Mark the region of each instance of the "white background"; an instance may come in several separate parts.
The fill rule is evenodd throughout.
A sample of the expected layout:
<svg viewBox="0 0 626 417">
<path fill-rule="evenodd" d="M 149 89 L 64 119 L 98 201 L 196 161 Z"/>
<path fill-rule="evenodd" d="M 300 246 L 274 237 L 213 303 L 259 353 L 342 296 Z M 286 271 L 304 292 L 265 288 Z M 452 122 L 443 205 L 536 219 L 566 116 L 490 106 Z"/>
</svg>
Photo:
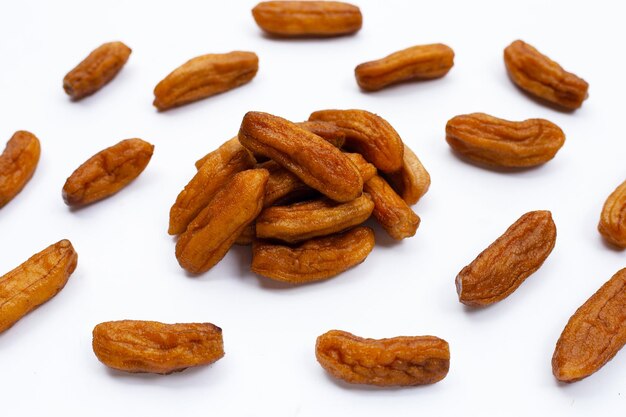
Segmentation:
<svg viewBox="0 0 626 417">
<path fill-rule="evenodd" d="M 39 1 L 0 2 L 0 139 L 5 142 L 18 129 L 30 130 L 40 138 L 43 152 L 35 176 L 20 195 L 0 212 L 0 274 L 8 271 L 51 243 L 69 237 L 79 254 L 78 267 L 63 292 L 0 335 L 0 414 L 7 416 L 57 415 L 124 416 L 136 415 L 297 416 L 438 416 L 623 415 L 626 408 L 626 352 L 621 352 L 598 373 L 573 385 L 559 385 L 552 375 L 550 361 L 556 341 L 571 314 L 626 262 L 626 254 L 606 246 L 595 229 L 602 206 L 609 193 L 626 178 L 624 10 L 619 1 L 360 1 L 365 26 L 356 36 L 324 40 L 274 40 L 263 36 L 249 13 L 255 2 L 176 1 Z M 175 261 L 173 240 L 167 233 L 169 207 L 195 172 L 194 161 L 234 135 L 246 110 L 267 111 L 295 121 L 305 120 L 312 111 L 326 108 L 363 108 L 385 117 L 418 155 L 433 178 L 430 190 L 414 208 L 422 218 L 416 236 L 396 244 L 376 226 L 377 246 L 363 264 L 329 281 L 292 288 L 249 273 L 250 248 L 236 246 L 219 265 L 200 277 L 188 277 Z M 452 366 L 446 379 L 432 386 L 398 389 L 351 386 L 329 378 L 314 358 L 315 337 L 331 329 L 343 329 L 364 337 L 434 334 L 449 341 Z M 106 369 L 91 351 L 91 330 L 99 321 L 141 319 L 174 322 L 208 321 L 223 327 L 226 356 L 213 365 L 166 376 L 127 374 Z M 551 209 L 558 231 L 557 245 L 543 267 L 506 300 L 483 310 L 469 310 L 457 301 L 454 276 L 525 211 Z M 511 174 L 474 167 L 454 157 L 444 139 L 445 122 L 455 115 L 478 111 L 513 120 L 542 116 L 560 125 L 568 138 L 554 160 L 539 168 Z M 240 49 L 254 51 L 260 56 L 260 69 L 254 81 L 236 90 L 161 114 L 151 106 L 153 86 L 169 72 L 193 56 Z M 79 211 L 70 211 L 61 200 L 61 188 L 72 171 L 95 152 L 132 136 L 156 144 L 151 164 L 135 182 L 112 198 Z M 528 99 L 508 80 L 502 60 L 503 48 L 519 37 L 590 82 L 590 98 L 574 113 L 559 112 Z M 360 93 L 352 74 L 355 66 L 411 45 L 444 42 L 456 50 L 455 66 L 443 80 L 397 86 L 377 93 Z M 129 62 L 113 82 L 93 96 L 73 104 L 62 90 L 62 77 L 99 44 L 119 39 L 134 49 Z"/>
</svg>

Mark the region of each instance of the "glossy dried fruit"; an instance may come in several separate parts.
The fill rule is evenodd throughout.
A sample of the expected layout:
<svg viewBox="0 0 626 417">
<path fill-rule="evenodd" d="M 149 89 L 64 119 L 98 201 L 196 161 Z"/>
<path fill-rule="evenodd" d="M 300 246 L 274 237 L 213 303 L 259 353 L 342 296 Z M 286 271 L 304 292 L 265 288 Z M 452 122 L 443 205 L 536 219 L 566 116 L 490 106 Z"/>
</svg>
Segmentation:
<svg viewBox="0 0 626 417">
<path fill-rule="evenodd" d="M 626 180 L 613 191 L 604 204 L 600 219 L 598 226 L 599 231 L 608 242 L 621 248 L 626 248 Z"/>
<path fill-rule="evenodd" d="M 587 377 L 597 371 L 616 355 L 619 350 L 626 344 L 626 269 L 621 269 L 581 306 L 569 320 L 557 343 L 552 360 L 553 373 L 558 380 L 565 382 L 574 382 Z"/>
<path fill-rule="evenodd" d="M 308 240 L 296 246 L 281 245 L 264 241 L 254 241 L 253 246 L 253 256 L 251 270 L 260 275 L 276 280 L 295 284 L 299 284 L 327 279 L 335 276 L 342 272 L 363 262 L 375 245 L 374 232 L 369 227 L 357 227 L 349 231 L 339 234 Z"/>
<path fill-rule="evenodd" d="M 362 16 L 359 8 L 347 3 L 332 1 L 269 1 L 260 3 L 252 9 L 253 16 L 258 26 L 269 34 L 280 37 L 328 37 L 345 35 L 357 32 L 362 27 Z"/>
<path fill-rule="evenodd" d="M 132 51 L 128 46 L 121 42 L 110 42 L 100 46 L 93 51 L 80 63 L 66 75 L 63 81 L 63 87 L 66 93 L 74 100 L 78 100 L 94 93 L 100 89 L 114 78 L 126 63 Z"/>
<path fill-rule="evenodd" d="M 453 67 L 454 52 L 451 48 L 443 44 L 431 44 L 414 46 L 391 54 L 381 59 L 360 64 L 354 69 L 357 82 L 362 89 L 370 91 L 376 91 L 390 85 L 412 80 L 425 80 L 443 77 Z"/>
<path fill-rule="evenodd" d="M 61 240 L 29 258 L 28 260 L 0 278 L 0 333 L 4 332 L 25 315 L 53 297 L 64 287 L 77 265 L 77 255 L 69 240 Z"/>
<path fill-rule="evenodd" d="M 339 203 L 326 199 L 304 202 L 286 206 L 277 206 L 264 209 L 256 220 L 256 236 L 260 238 L 278 239 L 289 243 L 293 243 L 312 238 L 337 233 L 362 223 L 368 219 L 375 205 L 369 195 L 365 193 L 354 200 L 344 203 Z"/>
<path fill-rule="evenodd" d="M 311 114 L 308 120 L 332 122 L 342 129 L 347 137 L 344 147 L 348 150 L 360 153 L 378 169 L 384 172 L 394 172 L 401 169 L 403 161 L 403 143 L 397 132 L 386 120 L 375 114 L 362 110 L 322 110 Z"/>
<path fill-rule="evenodd" d="M 533 211 L 525 214 L 509 227 L 506 232 L 486 249 L 471 263 L 462 269 L 456 278 L 456 287 L 460 302 L 470 306 L 486 306 L 506 298 L 513 292 L 532 274 L 542 265 L 554 247 L 556 240 L 556 227 L 549 211 Z"/>
<path fill-rule="evenodd" d="M 94 353 L 101 362 L 110 368 L 133 373 L 147 372 L 161 374 L 168 374 L 192 367 L 211 364 L 224 356 L 222 329 L 210 323 L 190 323 L 168 324 L 151 321 L 122 320 L 99 323 L 93 330 L 93 338 L 92 345 Z"/>
<path fill-rule="evenodd" d="M 350 383 L 383 386 L 412 386 L 436 383 L 444 378 L 448 373 L 450 361 L 449 345 L 446 341 L 434 336 L 402 336 L 385 339 L 376 339 L 362 338 L 347 332 L 338 330 L 332 330 L 316 338 L 316 357 L 321 366 L 334 377 Z"/>
<path fill-rule="evenodd" d="M 156 86 L 154 90 L 155 98 L 153 104 L 160 111 L 183 105 L 233 89 L 247 83 L 253 79 L 258 70 L 258 57 L 254 52 L 234 51 L 229 53 L 219 54 L 209 54 L 196 57 L 188 61 L 173 71 Z"/>
<path fill-rule="evenodd" d="M 581 107 L 582 103 L 588 96 L 588 83 L 574 74 L 567 72 L 558 64 L 539 52 L 532 46 L 520 40 L 516 40 L 504 50 L 504 61 L 510 78 L 518 87 L 532 95 L 566 109 L 573 110 Z"/>
<path fill-rule="evenodd" d="M 208 204 L 188 226 L 185 232 L 181 234 L 176 246 L 176 256 L 181 267 L 194 274 L 206 272 L 221 260 L 248 224 L 252 223 L 262 209 L 265 186 L 269 175 L 266 169 L 252 169 L 235 174 L 229 182 L 217 192 Z"/>
<path fill-rule="evenodd" d="M 239 140 L 241 144 L 253 152 L 269 157 L 296 175 L 304 183 L 336 201 L 345 202 L 357 198 L 362 192 L 362 180 L 356 167 L 342 152 L 318 136 L 282 118 L 265 113 L 255 112 L 248 112 L 243 119 L 239 134 Z"/>
<path fill-rule="evenodd" d="M 364 189 L 371 197 L 374 203 L 374 209 L 372 213 L 378 222 L 393 239 L 399 240 L 413 236 L 420 224 L 420 219 L 407 204 L 392 188 L 384 179 L 377 175 L 365 183 Z"/>
<path fill-rule="evenodd" d="M 168 234 L 175 235 L 184 232 L 188 225 L 209 202 L 216 192 L 221 188 L 238 172 L 254 167 L 255 161 L 247 149 L 241 146 L 237 138 L 233 138 L 205 157 L 202 164 L 195 175 L 180 193 L 170 210 L 170 216 Z"/>
<path fill-rule="evenodd" d="M 415 153 L 405 144 L 404 146 L 403 165 L 399 171 L 389 174 L 385 176 L 389 183 L 408 205 L 416 204 L 423 195 L 428 191 L 431 181 L 430 176 Z"/>
<path fill-rule="evenodd" d="M 446 126 L 446 139 L 449 145 L 457 152 L 472 162 L 488 166 L 515 168 L 531 167 L 542 164 L 552 159 L 565 142 L 565 136 L 562 130 L 554 124 L 544 119 L 530 119 L 520 122 L 515 122 L 497 118 L 483 113 L 474 113 L 466 115 L 457 116 L 449 120 Z"/>
<path fill-rule="evenodd" d="M 38 163 L 40 155 L 40 144 L 38 139 L 32 133 L 25 131 L 17 131 L 7 143 L 6 148 L 0 156 L 0 209 L 14 198 L 24 187 L 32 177 L 34 173 Z"/>
<path fill-rule="evenodd" d="M 152 157 L 154 146 L 140 139 L 134 139 L 124 140 L 111 147 L 105 149 L 93 156 L 76 169 L 67 180 L 62 191 L 63 198 L 66 204 L 73 207 L 83 206 L 106 198 L 116 193 L 133 181 L 145 168 Z"/>
</svg>

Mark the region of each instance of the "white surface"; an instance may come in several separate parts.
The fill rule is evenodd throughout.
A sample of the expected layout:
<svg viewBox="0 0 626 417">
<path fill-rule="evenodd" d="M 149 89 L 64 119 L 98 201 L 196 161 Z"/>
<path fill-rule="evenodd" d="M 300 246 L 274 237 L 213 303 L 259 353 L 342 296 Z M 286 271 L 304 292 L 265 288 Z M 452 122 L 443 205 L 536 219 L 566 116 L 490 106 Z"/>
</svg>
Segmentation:
<svg viewBox="0 0 626 417">
<path fill-rule="evenodd" d="M 79 254 L 78 267 L 63 292 L 0 335 L 0 399 L 2 416 L 60 415 L 121 416 L 139 415 L 294 416 L 461 416 L 590 416 L 623 416 L 626 405 L 626 352 L 621 352 L 594 376 L 572 385 L 558 385 L 551 373 L 550 361 L 556 341 L 572 312 L 626 263 L 625 253 L 607 248 L 595 229 L 602 205 L 609 193 L 625 179 L 624 95 L 624 8 L 620 2 L 530 1 L 523 2 L 485 1 L 360 1 L 365 26 L 356 36 L 325 40 L 278 41 L 263 37 L 249 13 L 255 2 L 115 1 L 95 3 L 62 0 L 5 2 L 0 3 L 0 139 L 4 142 L 19 128 L 34 132 L 42 142 L 42 156 L 36 174 L 22 193 L 0 212 L 0 272 L 10 270 L 52 242 L 69 237 Z M 235 247 L 218 266 L 199 278 L 188 278 L 174 258 L 174 240 L 166 234 L 170 205 L 195 171 L 194 161 L 235 134 L 244 113 L 252 109 L 304 121 L 313 110 L 325 108 L 364 108 L 386 117 L 415 151 L 432 176 L 432 188 L 414 208 L 423 221 L 415 237 L 395 244 L 377 227 L 377 247 L 363 264 L 327 282 L 290 288 L 249 273 L 250 249 Z M 375 389 L 343 384 L 328 377 L 313 357 L 316 336 L 335 327 L 368 337 L 435 334 L 451 343 L 451 373 L 437 385 L 404 389 Z M 135 375 L 111 371 L 97 361 L 91 350 L 91 330 L 98 322 L 128 318 L 171 322 L 210 321 L 224 328 L 226 356 L 214 365 L 167 376 Z M 542 268 L 505 301 L 484 310 L 468 310 L 458 303 L 453 280 L 458 272 L 526 210 L 551 209 L 559 231 L 556 247 Z M 458 161 L 444 141 L 445 122 L 454 115 L 479 111 L 514 120 L 542 116 L 560 125 L 568 138 L 555 159 L 540 168 L 514 173 L 498 173 Z M 260 56 L 260 71 L 252 83 L 225 94 L 160 114 L 151 106 L 153 86 L 171 70 L 196 55 L 239 49 L 255 51 Z M 156 145 L 153 161 L 135 182 L 113 198 L 71 213 L 60 198 L 65 177 L 92 154 L 128 137 L 139 137 Z M 502 59 L 503 48 L 519 37 L 590 82 L 590 97 L 576 113 L 562 113 L 536 103 L 520 93 L 507 78 Z M 442 80 L 404 85 L 372 94 L 360 93 L 352 74 L 355 65 L 412 45 L 443 41 L 456 51 L 455 68 Z M 61 89 L 62 76 L 98 45 L 110 40 L 122 40 L 134 50 L 127 65 L 113 82 L 91 97 L 73 104 Z"/>
</svg>

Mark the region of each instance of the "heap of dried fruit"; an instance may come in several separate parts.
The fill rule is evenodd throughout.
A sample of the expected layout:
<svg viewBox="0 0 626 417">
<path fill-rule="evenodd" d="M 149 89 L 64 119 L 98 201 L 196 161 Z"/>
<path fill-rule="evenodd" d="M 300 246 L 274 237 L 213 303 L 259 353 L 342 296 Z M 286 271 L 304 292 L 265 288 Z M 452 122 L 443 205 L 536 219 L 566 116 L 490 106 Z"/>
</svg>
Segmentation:
<svg viewBox="0 0 626 417">
<path fill-rule="evenodd" d="M 414 235 L 421 220 L 408 205 L 416 203 L 429 187 L 430 178 L 418 159 L 402 141 L 391 125 L 379 116 L 362 110 L 328 110 L 313 113 L 308 122 L 296 123 L 266 113 L 250 112 L 244 116 L 238 136 L 196 162 L 198 172 L 179 195 L 170 212 L 169 234 L 180 235 L 176 247 L 176 256 L 181 266 L 193 274 L 205 272 L 219 262 L 233 244 L 253 244 L 252 271 L 273 279 L 293 283 L 303 283 L 330 278 L 362 262 L 374 247 L 374 233 L 370 228 L 358 226 L 373 216 L 394 239 L 403 239 Z M 389 178 L 393 186 L 377 173 L 379 168 Z"/>
</svg>

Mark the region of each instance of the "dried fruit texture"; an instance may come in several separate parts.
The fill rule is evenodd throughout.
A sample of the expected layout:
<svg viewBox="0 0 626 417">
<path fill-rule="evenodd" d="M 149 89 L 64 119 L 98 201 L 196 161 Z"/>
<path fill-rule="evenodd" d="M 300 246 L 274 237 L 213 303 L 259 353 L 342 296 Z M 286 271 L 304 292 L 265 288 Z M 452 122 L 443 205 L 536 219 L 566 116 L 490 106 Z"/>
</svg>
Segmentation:
<svg viewBox="0 0 626 417">
<path fill-rule="evenodd" d="M 240 234 L 235 241 L 235 244 L 244 246 L 251 245 L 256 237 L 255 224 L 254 222 L 247 225 Z"/>
<path fill-rule="evenodd" d="M 106 198 L 118 192 L 142 173 L 152 157 L 154 146 L 140 139 L 135 139 L 124 140 L 113 146 L 101 151 L 89 159 L 73 172 L 64 185 L 62 192 L 63 198 L 66 204 L 73 207 L 83 206 Z"/>
<path fill-rule="evenodd" d="M 339 148 L 343 146 L 345 139 L 345 134 L 337 127 L 331 123 L 319 122 L 305 122 L 295 123 L 299 126 L 319 136 L 334 146 Z M 212 152 L 195 162 L 196 169 L 199 169 L 213 152 Z M 259 155 L 253 155 L 260 161 L 265 156 Z M 229 141 L 230 142 L 238 141 L 238 137 L 236 136 Z"/>
<path fill-rule="evenodd" d="M 376 339 L 362 338 L 347 332 L 338 330 L 331 330 L 317 338 L 316 349 L 316 357 L 321 366 L 333 376 L 350 383 L 383 386 L 410 386 L 436 383 L 444 378 L 448 373 L 450 361 L 449 345 L 446 341 L 434 336 L 402 336 L 385 339 Z"/>
<path fill-rule="evenodd" d="M 504 61 L 510 78 L 518 87 L 532 95 L 566 109 L 573 110 L 581 107 L 582 103 L 588 96 L 588 83 L 574 74 L 567 72 L 558 64 L 539 52 L 532 46 L 520 40 L 516 40 L 504 50 Z"/>
<path fill-rule="evenodd" d="M 237 138 L 233 138 L 205 157 L 202 164 L 195 175 L 180 193 L 170 210 L 170 216 L 168 234 L 175 235 L 184 232 L 188 225 L 209 202 L 216 192 L 221 188 L 238 172 L 254 167 L 255 161 L 249 151 L 241 146 Z"/>
<path fill-rule="evenodd" d="M 410 80 L 425 80 L 443 77 L 453 67 L 454 52 L 451 48 L 443 44 L 431 44 L 414 46 L 391 54 L 381 59 L 360 64 L 355 69 L 355 74 L 358 85 L 364 90 L 373 91 L 379 90 L 387 86 Z"/>
<path fill-rule="evenodd" d="M 472 162 L 493 167 L 520 168 L 536 166 L 544 163 L 552 159 L 563 145 L 565 140 L 565 136 L 562 130 L 556 125 L 544 119 L 530 119 L 520 122 L 509 121 L 481 113 L 474 113 L 466 115 L 457 116 L 449 120 L 446 126 L 446 139 L 449 145 L 457 152 Z"/>
<path fill-rule="evenodd" d="M 315 121 L 305 121 L 303 122 L 298 122 L 295 124 L 306 130 L 319 136 L 337 148 L 341 148 L 345 142 L 345 134 L 343 130 L 334 124 L 329 122 Z"/>
<path fill-rule="evenodd" d="M 626 343 L 626 268 L 619 271 L 580 307 L 569 320 L 557 343 L 552 360 L 553 373 L 558 380 L 565 382 L 574 382 L 584 378 L 594 373 L 611 360 Z"/>
<path fill-rule="evenodd" d="M 278 239 L 289 243 L 293 243 L 316 237 L 328 235 L 342 231 L 362 223 L 368 219 L 374 208 L 374 204 L 368 194 L 364 193 L 356 199 L 346 203 L 338 203 L 327 199 L 298 203 L 288 206 L 277 206 L 264 209 L 256 220 L 256 237 L 261 238 Z"/>
<path fill-rule="evenodd" d="M 396 191 L 408 205 L 416 204 L 420 199 L 429 189 L 431 181 L 430 176 L 415 153 L 405 144 L 404 146 L 403 165 L 399 171 L 386 175 L 388 181 Z"/>
<path fill-rule="evenodd" d="M 61 240 L 33 256 L 16 268 L 0 278 L 0 333 L 8 329 L 25 315 L 53 297 L 64 287 L 77 265 L 77 255 L 69 240 Z"/>
<path fill-rule="evenodd" d="M 358 153 L 344 153 L 354 164 L 357 168 L 359 172 L 364 183 L 368 181 L 377 174 L 377 170 L 374 165 L 366 161 L 362 155 Z"/>
<path fill-rule="evenodd" d="M 351 4 L 331 1 L 269 1 L 260 3 L 252 9 L 253 16 L 258 26 L 269 34 L 280 37 L 328 37 L 346 35 L 357 32 L 362 27 L 362 16 L 359 8 Z"/>
<path fill-rule="evenodd" d="M 94 327 L 92 345 L 94 353 L 101 362 L 110 368 L 133 373 L 145 372 L 161 374 L 169 374 L 191 367 L 211 364 L 224 356 L 222 329 L 210 323 L 193 323 L 167 324 L 151 321 L 122 320 L 101 323 Z"/>
<path fill-rule="evenodd" d="M 599 231 L 608 242 L 621 248 L 626 248 L 626 180 L 612 192 L 604 204 L 600 219 L 598 226 Z"/>
<path fill-rule="evenodd" d="M 523 215 L 501 236 L 478 256 L 472 263 L 462 269 L 456 278 L 456 287 L 460 302 L 470 306 L 486 306 L 506 298 L 513 292 L 532 274 L 541 266 L 553 249 L 556 241 L 556 227 L 549 211 L 532 211 Z"/>
<path fill-rule="evenodd" d="M 276 244 L 264 241 L 254 241 L 253 246 L 253 254 L 251 270 L 260 275 L 276 280 L 296 284 L 312 282 L 330 278 L 364 261 L 375 245 L 374 233 L 369 227 L 357 227 L 349 231 L 339 234 L 308 240 L 296 246 L 291 246 Z"/>
<path fill-rule="evenodd" d="M 262 209 L 265 187 L 269 175 L 267 170 L 261 169 L 252 169 L 235 174 L 229 182 L 217 192 L 208 204 L 188 226 L 185 232 L 181 234 L 176 246 L 176 256 L 181 267 L 194 274 L 206 272 L 221 260 L 248 224 L 252 223 Z"/>
<path fill-rule="evenodd" d="M 269 207 L 291 195 L 300 195 L 312 193 L 314 191 L 305 184 L 294 174 L 273 161 L 268 161 L 258 166 L 268 170 L 270 174 L 267 184 L 264 200 L 264 207 Z"/>
<path fill-rule="evenodd" d="M 74 100 L 79 100 L 94 93 L 100 89 L 114 78 L 126 63 L 132 51 L 128 46 L 121 42 L 110 42 L 102 45 L 93 51 L 80 63 L 66 75 L 63 81 L 63 87 L 66 93 Z"/>
<path fill-rule="evenodd" d="M 363 185 L 361 177 L 355 165 L 339 150 L 318 136 L 285 119 L 265 113 L 255 112 L 248 112 L 243 119 L 239 133 L 239 140 L 241 144 L 253 152 L 269 157 L 296 175 L 301 181 L 335 201 L 344 202 L 350 201 L 356 198 L 361 194 Z"/>
<path fill-rule="evenodd" d="M 252 52 L 234 51 L 229 53 L 204 55 L 191 59 L 173 71 L 155 87 L 154 92 L 155 98 L 153 104 L 160 111 L 165 110 L 215 95 L 235 88 L 247 83 L 253 79 L 258 70 L 258 56 Z"/>
<path fill-rule="evenodd" d="M 284 202 L 304 197 L 311 196 L 315 191 L 302 182 L 296 175 L 285 169 L 273 161 L 268 161 L 258 166 L 267 169 L 271 173 L 267 184 L 264 202 L 264 207 L 269 207 L 278 204 L 282 205 Z M 376 175 L 376 168 L 365 160 L 360 154 L 351 153 L 344 154 L 355 164 L 364 182 Z"/>
<path fill-rule="evenodd" d="M 364 189 L 371 197 L 374 203 L 374 209 L 372 213 L 378 222 L 393 239 L 399 240 L 413 236 L 420 224 L 420 219 L 407 204 L 392 188 L 384 179 L 376 175 L 365 184 Z"/>
<path fill-rule="evenodd" d="M 25 131 L 17 131 L 7 143 L 6 148 L 0 156 L 0 209 L 14 198 L 24 187 L 32 177 L 34 173 L 38 163 L 40 155 L 40 144 L 38 139 L 32 133 Z"/>
<path fill-rule="evenodd" d="M 308 120 L 332 122 L 342 129 L 346 136 L 345 149 L 360 153 L 378 169 L 384 172 L 395 172 L 402 168 L 403 160 L 403 144 L 401 138 L 395 130 L 386 120 L 375 114 L 362 110 L 323 110 L 312 113 Z"/>
</svg>

